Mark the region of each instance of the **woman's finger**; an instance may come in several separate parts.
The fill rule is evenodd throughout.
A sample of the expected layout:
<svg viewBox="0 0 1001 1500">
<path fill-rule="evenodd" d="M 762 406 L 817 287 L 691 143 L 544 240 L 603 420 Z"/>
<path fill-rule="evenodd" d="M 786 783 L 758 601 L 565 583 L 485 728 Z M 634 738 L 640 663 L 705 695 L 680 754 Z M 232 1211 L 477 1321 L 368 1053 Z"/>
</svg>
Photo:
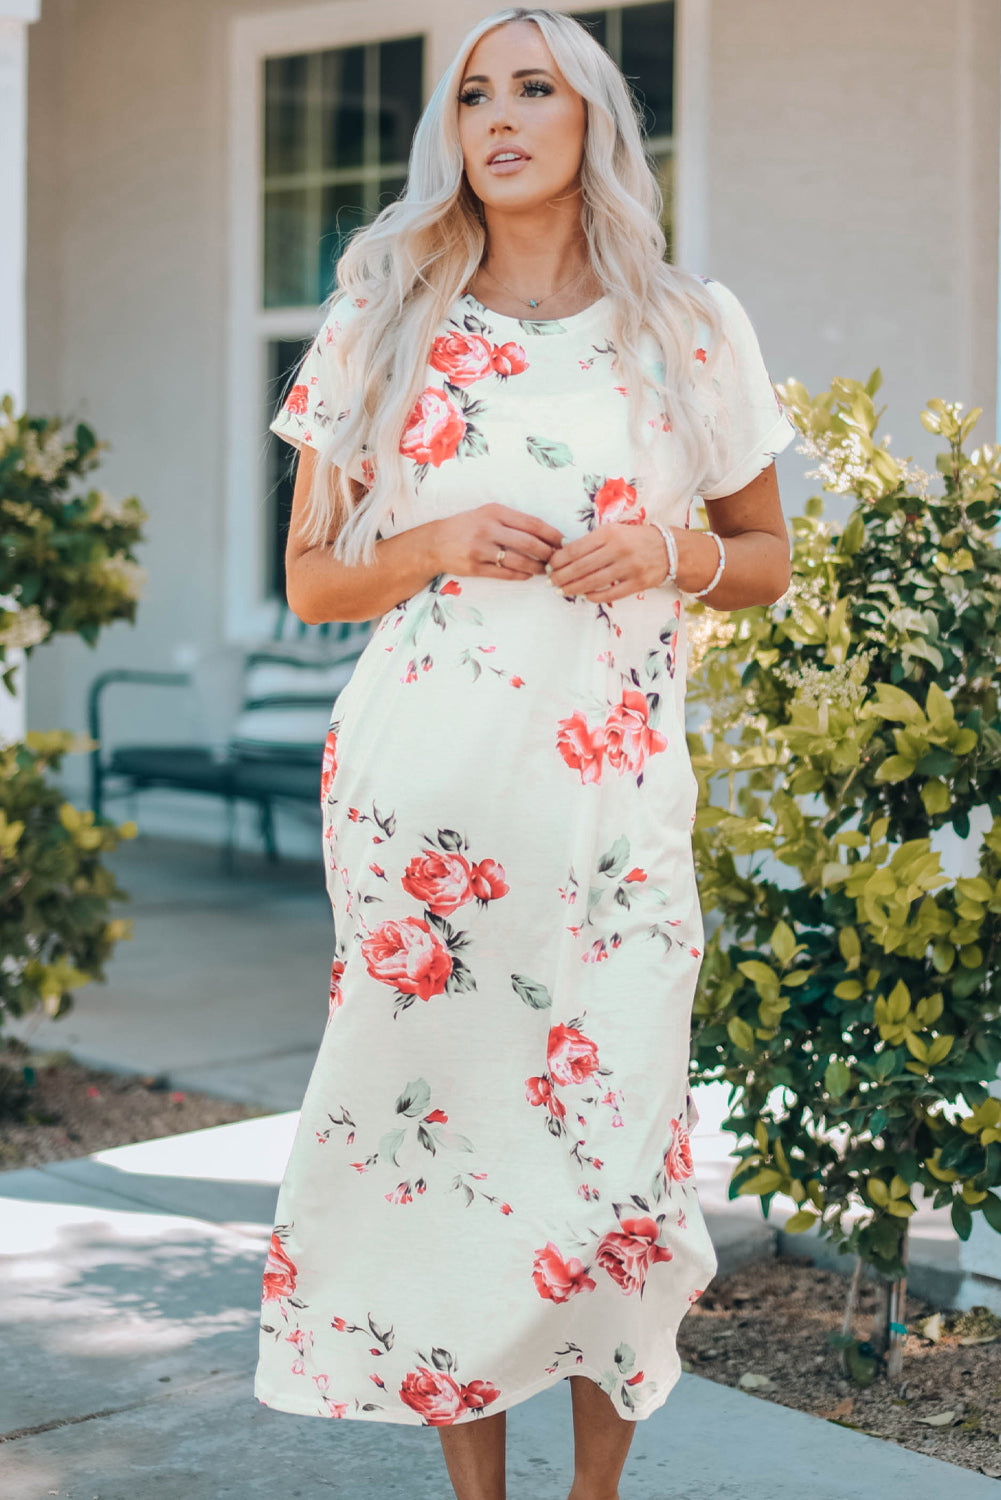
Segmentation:
<svg viewBox="0 0 1001 1500">
<path fill-rule="evenodd" d="M 513 526 L 499 526 L 496 542 L 492 533 L 488 546 L 504 547 L 508 555 L 516 558 L 515 567 L 528 567 L 532 573 L 542 573 L 552 555 L 552 547 L 540 538 L 528 531 L 519 531 Z"/>
<path fill-rule="evenodd" d="M 581 591 L 598 579 L 599 575 L 616 566 L 621 570 L 627 569 L 630 565 L 627 559 L 617 557 L 610 547 L 602 545 L 559 568 L 554 568 L 550 574 L 550 578 L 556 587 Z M 618 576 L 612 573 L 607 576 Z"/>
</svg>

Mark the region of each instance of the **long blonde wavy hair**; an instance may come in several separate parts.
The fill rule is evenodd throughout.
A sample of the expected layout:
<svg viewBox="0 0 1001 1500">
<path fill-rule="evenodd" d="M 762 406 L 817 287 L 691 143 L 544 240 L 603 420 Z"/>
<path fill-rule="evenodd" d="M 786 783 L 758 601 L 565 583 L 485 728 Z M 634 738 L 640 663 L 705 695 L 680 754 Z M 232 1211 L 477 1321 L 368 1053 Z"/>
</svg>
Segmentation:
<svg viewBox="0 0 1001 1500">
<path fill-rule="evenodd" d="M 510 7 L 486 17 L 469 30 L 433 92 L 415 131 L 404 194 L 353 235 L 338 263 L 336 287 L 324 305 L 325 318 L 342 302 L 350 314 L 325 355 L 319 385 L 328 411 L 341 414 L 318 457 L 302 523 L 306 543 L 317 546 L 334 533 L 333 555 L 348 565 L 373 562 L 381 525 L 411 484 L 412 462 L 399 453 L 401 435 L 423 387 L 426 362 L 438 326 L 481 262 L 487 241 L 482 205 L 467 183 L 458 132 L 458 94 L 469 54 L 483 34 L 513 21 L 531 21 L 539 28 L 562 74 L 586 102 L 586 128 L 580 176 L 582 222 L 594 270 L 611 302 L 613 338 L 626 388 L 648 392 L 671 423 L 675 461 L 668 476 L 649 467 L 651 479 L 686 497 L 696 493 L 728 422 L 711 377 L 724 348 L 732 355 L 716 298 L 698 276 L 668 262 L 660 221 L 662 198 L 629 89 L 620 70 L 587 29 L 566 15 L 544 8 Z M 630 401 L 629 430 L 642 464 L 652 438 L 637 401 Z M 710 328 L 711 348 L 703 363 L 694 359 L 696 324 L 700 319 Z M 375 477 L 358 500 L 347 471 L 358 471 L 367 458 Z M 640 337 L 651 335 L 660 355 L 645 361 L 640 352 Z"/>
</svg>

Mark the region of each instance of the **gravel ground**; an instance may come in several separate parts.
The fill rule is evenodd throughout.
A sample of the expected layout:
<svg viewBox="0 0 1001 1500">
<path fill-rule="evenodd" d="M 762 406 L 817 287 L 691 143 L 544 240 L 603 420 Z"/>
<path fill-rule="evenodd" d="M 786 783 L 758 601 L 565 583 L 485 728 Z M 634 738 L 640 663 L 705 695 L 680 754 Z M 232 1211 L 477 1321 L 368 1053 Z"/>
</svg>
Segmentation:
<svg viewBox="0 0 1001 1500">
<path fill-rule="evenodd" d="M 727 1385 L 738 1386 L 746 1375 L 768 1377 L 769 1383 L 745 1382 L 756 1396 L 836 1422 L 1001 1480 L 1001 1321 L 984 1308 L 961 1314 L 942 1312 L 940 1337 L 935 1340 L 922 1335 L 920 1326 L 940 1309 L 908 1295 L 902 1380 L 892 1385 L 881 1371 L 864 1389 L 842 1374 L 839 1350 L 827 1343 L 828 1334 L 841 1331 L 849 1277 L 796 1258 L 779 1257 L 756 1263 L 713 1282 L 681 1323 L 678 1345 L 685 1369 Z M 866 1279 L 860 1290 L 853 1335 L 862 1341 L 868 1337 L 876 1302 L 876 1282 Z"/>
<path fill-rule="evenodd" d="M 9 1045 L 0 1050 L 0 1170 L 37 1166 L 121 1145 L 185 1132 L 274 1112 L 262 1107 L 213 1098 L 204 1094 L 171 1090 L 165 1078 L 120 1074 L 90 1069 L 61 1056 L 28 1054 Z M 9 1115 L 1 1112 L 5 1097 L 16 1106 Z"/>
</svg>

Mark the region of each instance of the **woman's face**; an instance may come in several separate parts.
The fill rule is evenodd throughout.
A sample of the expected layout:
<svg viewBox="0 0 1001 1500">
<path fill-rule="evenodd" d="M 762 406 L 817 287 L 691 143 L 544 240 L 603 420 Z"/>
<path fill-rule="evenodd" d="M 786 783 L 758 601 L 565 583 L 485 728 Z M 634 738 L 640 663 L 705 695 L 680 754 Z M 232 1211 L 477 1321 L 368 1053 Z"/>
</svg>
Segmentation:
<svg viewBox="0 0 1001 1500">
<path fill-rule="evenodd" d="M 488 209 L 521 213 L 539 208 L 577 184 L 586 132 L 586 101 L 564 80 L 538 27 L 530 21 L 503 24 L 482 37 L 469 55 L 459 91 L 458 128 L 467 179 L 474 193 Z"/>
</svg>

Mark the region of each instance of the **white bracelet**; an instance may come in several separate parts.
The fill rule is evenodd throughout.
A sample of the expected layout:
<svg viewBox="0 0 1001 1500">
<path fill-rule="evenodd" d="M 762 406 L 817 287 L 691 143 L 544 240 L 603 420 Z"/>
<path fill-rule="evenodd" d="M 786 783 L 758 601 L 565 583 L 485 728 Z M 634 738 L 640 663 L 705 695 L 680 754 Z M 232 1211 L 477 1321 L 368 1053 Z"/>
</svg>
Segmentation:
<svg viewBox="0 0 1001 1500">
<path fill-rule="evenodd" d="M 691 597 L 696 598 L 703 597 L 715 589 L 723 573 L 725 566 L 725 552 L 723 540 L 715 531 L 709 531 L 708 535 L 712 537 L 717 546 L 719 554 L 719 561 L 716 571 L 711 580 L 704 588 L 693 592 Z"/>
<path fill-rule="evenodd" d="M 655 520 L 651 520 L 650 524 L 660 531 L 665 541 L 668 557 L 668 572 L 663 582 L 672 583 L 676 581 L 678 566 L 677 544 L 672 532 Z"/>
</svg>

